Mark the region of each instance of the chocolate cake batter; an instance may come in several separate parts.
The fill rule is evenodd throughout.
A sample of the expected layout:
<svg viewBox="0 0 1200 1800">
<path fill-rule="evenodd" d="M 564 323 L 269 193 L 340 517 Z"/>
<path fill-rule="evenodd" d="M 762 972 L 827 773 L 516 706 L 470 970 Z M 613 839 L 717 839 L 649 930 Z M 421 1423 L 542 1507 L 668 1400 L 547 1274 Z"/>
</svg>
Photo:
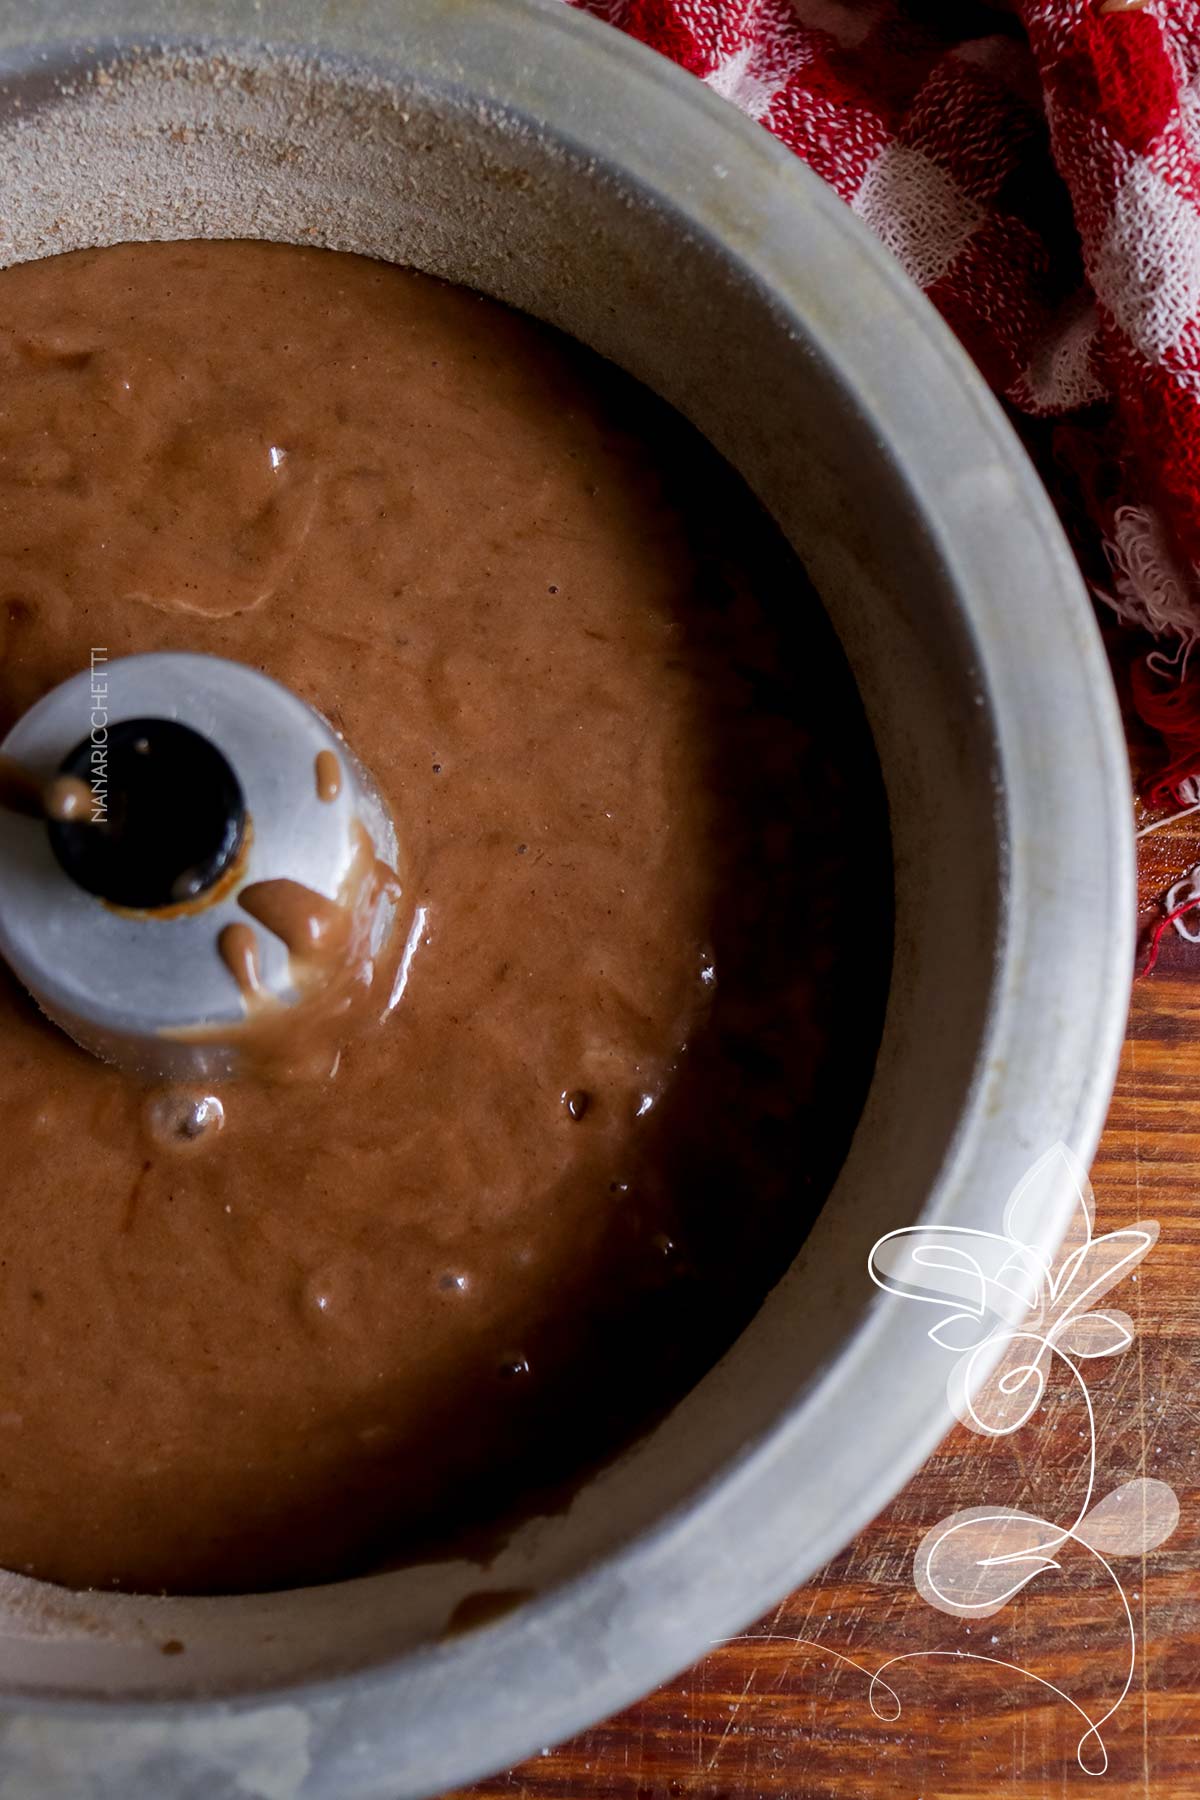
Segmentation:
<svg viewBox="0 0 1200 1800">
<path fill-rule="evenodd" d="M 355 257 L 252 243 L 183 243 L 82 252 L 0 273 L 0 731 L 102 646 L 111 658 L 146 650 L 206 651 L 256 665 L 317 706 L 344 732 L 386 795 L 402 842 L 410 932 L 387 1025 L 347 1042 L 331 1079 L 246 1080 L 215 1092 L 142 1086 L 75 1050 L 0 967 L 0 1095 L 5 1136 L 0 1271 L 0 1564 L 63 1583 L 211 1593 L 333 1578 L 497 1519 L 629 1438 L 720 1354 L 791 1259 L 844 1152 L 870 1074 L 886 982 L 890 866 L 877 772 L 850 678 L 793 557 L 732 475 L 675 415 L 576 346 L 476 295 Z M 220 950 L 253 1001 L 253 925 Z M 306 931 L 290 896 L 273 891 L 248 910 Z M 339 770 L 314 769 L 317 794 L 335 795 Z"/>
</svg>

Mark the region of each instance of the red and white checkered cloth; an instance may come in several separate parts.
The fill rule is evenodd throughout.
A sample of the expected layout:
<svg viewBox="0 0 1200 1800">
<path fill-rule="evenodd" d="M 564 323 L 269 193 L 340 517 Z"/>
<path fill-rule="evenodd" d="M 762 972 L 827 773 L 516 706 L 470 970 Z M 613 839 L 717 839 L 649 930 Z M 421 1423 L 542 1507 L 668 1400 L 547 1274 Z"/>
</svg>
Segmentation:
<svg viewBox="0 0 1200 1800">
<path fill-rule="evenodd" d="M 1019 422 L 1060 505 L 1093 588 L 1122 619 L 1151 633 L 1160 643 L 1133 683 L 1135 698 L 1165 735 L 1168 784 L 1200 769 L 1200 665 L 1188 672 L 1188 654 L 1200 640 L 1200 0 L 1014 0 L 1012 7 L 955 0 L 574 0 L 680 63 L 794 149 L 871 227 L 940 310 Z"/>
</svg>

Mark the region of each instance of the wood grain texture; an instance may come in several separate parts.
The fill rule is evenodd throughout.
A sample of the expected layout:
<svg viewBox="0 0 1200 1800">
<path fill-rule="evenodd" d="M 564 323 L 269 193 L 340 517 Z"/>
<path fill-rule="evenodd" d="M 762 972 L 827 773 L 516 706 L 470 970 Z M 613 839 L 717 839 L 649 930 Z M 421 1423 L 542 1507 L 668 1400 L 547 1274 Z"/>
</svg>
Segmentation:
<svg viewBox="0 0 1200 1800">
<path fill-rule="evenodd" d="M 1157 1551 L 1117 1562 L 1132 1614 L 1138 1654 L 1131 1691 L 1104 1731 L 1110 1766 L 1102 1776 L 1084 1774 L 1075 1759 L 1084 1720 L 1033 1675 L 1065 1691 L 1095 1718 L 1117 1699 L 1129 1669 L 1129 1630 L 1118 1591 L 1086 1550 L 1068 1545 L 1060 1564 L 990 1620 L 968 1622 L 929 1608 L 912 1586 L 913 1554 L 924 1532 L 958 1508 L 999 1502 L 1070 1522 L 1086 1477 L 1086 1422 L 1080 1397 L 1057 1381 L 1037 1418 L 1012 1438 L 987 1440 L 957 1428 L 890 1507 L 845 1552 L 741 1639 L 722 1646 L 667 1687 L 611 1721 L 472 1791 L 474 1797 L 651 1800 L 891 1800 L 1041 1800 L 1087 1793 L 1099 1800 L 1200 1800 L 1200 1181 L 1200 946 L 1184 945 L 1169 931 L 1154 975 L 1136 983 L 1118 1084 L 1093 1172 L 1099 1232 L 1153 1217 L 1162 1226 L 1158 1246 L 1109 1297 L 1138 1325 L 1133 1347 L 1087 1366 L 1098 1437 L 1097 1496 L 1140 1474 L 1169 1482 L 1182 1503 L 1179 1527 Z M 1199 816 L 1141 841 L 1142 903 L 1147 921 L 1163 889 L 1200 857 Z M 902 1704 L 898 1720 L 872 1714 L 869 1673 L 896 1656 L 888 1677 Z M 957 1652 L 993 1657 L 1030 1673 L 963 1659 Z"/>
</svg>

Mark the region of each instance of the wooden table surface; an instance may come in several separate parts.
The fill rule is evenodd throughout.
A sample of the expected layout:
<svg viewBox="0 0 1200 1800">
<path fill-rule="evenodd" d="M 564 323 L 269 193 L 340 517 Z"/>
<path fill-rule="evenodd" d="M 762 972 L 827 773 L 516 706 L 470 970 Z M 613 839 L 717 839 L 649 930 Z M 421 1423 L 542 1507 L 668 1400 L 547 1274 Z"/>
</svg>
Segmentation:
<svg viewBox="0 0 1200 1800">
<path fill-rule="evenodd" d="M 1158 1245 L 1109 1298 L 1136 1322 L 1136 1341 L 1123 1354 L 1090 1360 L 1086 1370 L 1096 1421 L 1098 1497 L 1136 1476 L 1152 1476 L 1176 1490 L 1180 1523 L 1158 1550 L 1122 1558 L 1119 1576 L 1130 1609 L 1095 1557 L 1074 1544 L 1002 1611 L 983 1621 L 950 1616 L 927 1605 L 913 1586 L 913 1554 L 925 1532 L 957 1509 L 1000 1502 L 1068 1520 L 1086 1474 L 1086 1419 L 1079 1396 L 1059 1382 L 1034 1420 L 1010 1437 L 987 1439 L 958 1427 L 892 1505 L 840 1556 L 742 1638 L 721 1647 L 655 1695 L 593 1730 L 470 1792 L 476 1796 L 627 1796 L 632 1800 L 749 1800 L 754 1796 L 787 1796 L 794 1800 L 1039 1800 L 1088 1792 L 1105 1800 L 1200 1800 L 1200 1121 L 1200 950 L 1167 932 L 1155 973 L 1135 983 L 1119 1081 L 1093 1171 L 1098 1233 L 1151 1217 L 1162 1227 Z M 1163 890 L 1200 858 L 1200 813 L 1140 842 L 1143 920 L 1151 922 Z M 1104 1774 L 1086 1774 L 1075 1759 L 1083 1722 L 1061 1690 L 1096 1720 L 1120 1694 L 1129 1669 L 1131 1621 L 1137 1660 L 1126 1699 L 1102 1730 L 1109 1763 Z M 910 1658 L 888 1672 L 902 1711 L 896 1720 L 872 1713 L 869 1675 L 894 1656 Z"/>
</svg>

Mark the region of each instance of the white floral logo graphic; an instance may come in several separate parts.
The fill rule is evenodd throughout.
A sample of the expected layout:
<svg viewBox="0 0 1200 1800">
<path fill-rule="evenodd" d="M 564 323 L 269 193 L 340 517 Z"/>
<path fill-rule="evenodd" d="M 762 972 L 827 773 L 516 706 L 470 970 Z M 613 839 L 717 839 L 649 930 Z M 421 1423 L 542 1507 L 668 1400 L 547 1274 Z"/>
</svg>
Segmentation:
<svg viewBox="0 0 1200 1800">
<path fill-rule="evenodd" d="M 1060 1697 L 1085 1723 L 1075 1754 L 1083 1772 L 1100 1776 L 1109 1766 L 1102 1731 L 1130 1691 L 1136 1666 L 1137 1641 L 1132 1612 L 1111 1558 L 1143 1555 L 1167 1540 L 1179 1520 L 1178 1501 L 1168 1484 L 1151 1478 L 1131 1479 L 1096 1501 L 1097 1438 L 1093 1405 L 1081 1364 L 1125 1352 L 1136 1332 L 1129 1315 L 1098 1303 L 1146 1257 L 1159 1235 L 1153 1220 L 1096 1236 L 1094 1198 L 1086 1173 L 1067 1146 L 1059 1144 L 1038 1161 L 1009 1198 L 1000 1234 L 950 1227 L 913 1227 L 887 1234 L 875 1244 L 869 1262 L 870 1277 L 881 1289 L 939 1309 L 928 1336 L 955 1357 L 947 1380 L 950 1403 L 961 1424 L 984 1437 L 1008 1436 L 1025 1426 L 1041 1406 L 1053 1364 L 1066 1370 L 1086 1420 L 1086 1460 L 1080 1459 L 1080 1492 L 1063 1523 L 1004 1505 L 977 1505 L 954 1512 L 925 1534 L 914 1556 L 914 1583 L 924 1601 L 946 1614 L 973 1621 L 995 1615 L 1041 1574 L 1060 1568 L 1059 1554 L 1071 1543 L 1082 1547 L 1106 1572 L 1125 1615 L 1129 1644 L 1127 1672 L 1119 1693 L 1098 1717 L 1050 1680 L 1003 1658 L 956 1650 L 921 1650 L 888 1658 L 873 1671 L 851 1664 L 869 1679 L 869 1701 L 876 1716 L 893 1722 L 901 1714 L 900 1698 L 884 1675 L 906 1662 L 938 1657 L 987 1662 L 1018 1673 Z M 1040 1223 L 1060 1198 L 1066 1180 L 1077 1202 L 1066 1238 L 1052 1258 L 1039 1253 Z"/>
</svg>

